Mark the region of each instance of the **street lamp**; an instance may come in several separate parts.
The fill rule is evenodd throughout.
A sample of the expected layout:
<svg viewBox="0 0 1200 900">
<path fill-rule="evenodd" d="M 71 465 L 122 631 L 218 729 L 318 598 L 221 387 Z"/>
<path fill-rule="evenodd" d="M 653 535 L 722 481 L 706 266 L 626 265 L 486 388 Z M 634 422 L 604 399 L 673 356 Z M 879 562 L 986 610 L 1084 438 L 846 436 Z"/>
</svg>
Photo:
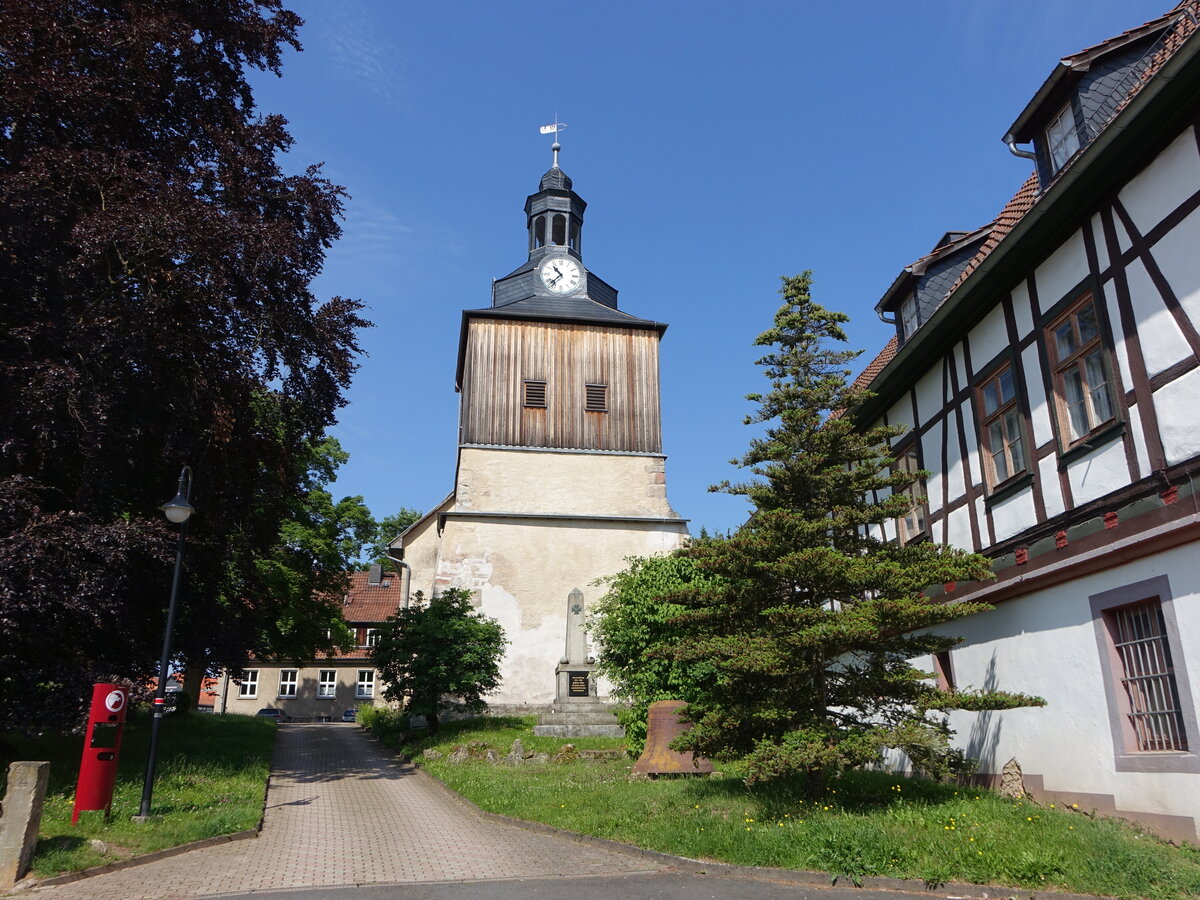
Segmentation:
<svg viewBox="0 0 1200 900">
<path fill-rule="evenodd" d="M 175 566 L 170 594 L 166 626 L 159 668 L 158 683 L 153 705 L 149 751 L 139 815 L 134 818 L 142 822 L 149 818 L 157 758 L 158 737 L 165 704 L 165 693 L 171 649 L 171 639 L 175 621 L 178 591 L 181 577 L 187 527 L 187 522 L 194 510 L 190 503 L 192 484 L 192 474 L 189 466 L 184 465 L 180 473 L 176 497 L 160 507 L 169 521 L 180 526 Z"/>
</svg>

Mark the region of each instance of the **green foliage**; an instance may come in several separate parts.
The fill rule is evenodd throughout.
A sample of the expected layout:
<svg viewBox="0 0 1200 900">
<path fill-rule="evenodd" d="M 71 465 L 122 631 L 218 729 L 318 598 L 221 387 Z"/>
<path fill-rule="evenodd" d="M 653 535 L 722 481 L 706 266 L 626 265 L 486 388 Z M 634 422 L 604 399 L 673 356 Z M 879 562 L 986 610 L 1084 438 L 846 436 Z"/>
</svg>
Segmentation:
<svg viewBox="0 0 1200 900">
<path fill-rule="evenodd" d="M 373 564 L 383 565 L 387 570 L 394 565 L 387 553 L 390 542 L 421 517 L 423 512 L 414 508 L 402 507 L 399 511 L 372 523 L 373 530 L 363 550 L 365 560 L 358 563 L 356 568 L 363 571 Z"/>
<path fill-rule="evenodd" d="M 784 303 L 757 343 L 770 349 L 759 362 L 772 385 L 766 393 L 749 395 L 760 406 L 746 423 L 768 425 L 737 463 L 758 477 L 714 489 L 747 497 L 755 508 L 748 522 L 730 537 L 699 539 L 685 553 L 713 581 L 688 587 L 674 598 L 685 610 L 673 623 L 686 633 L 676 641 L 657 643 L 650 655 L 688 665 L 709 664 L 717 674 L 701 683 L 686 712 L 696 724 L 676 745 L 718 759 L 746 758 L 748 783 L 803 772 L 814 785 L 823 776 L 873 762 L 888 745 L 910 751 L 932 770 L 947 771 L 962 764 L 950 750 L 944 721 L 930 711 L 962 706 L 978 709 L 1041 704 L 1039 699 L 995 692 L 956 697 L 942 694 L 908 660 L 952 647 L 958 639 L 928 633 L 931 627 L 990 608 L 980 603 L 946 604 L 922 593 L 929 585 L 990 579 L 990 562 L 984 557 L 930 542 L 885 542 L 879 529 L 913 509 L 914 499 L 904 491 L 916 476 L 895 468 L 889 444 L 905 430 L 899 426 L 864 426 L 846 414 L 870 395 L 849 383 L 847 365 L 859 354 L 835 346 L 845 342 L 845 315 L 825 310 L 810 297 L 811 276 L 808 272 L 783 281 Z"/>
<path fill-rule="evenodd" d="M 715 670 L 706 660 L 682 661 L 666 656 L 645 654 L 647 646 L 669 646 L 686 635 L 686 628 L 676 620 L 687 609 L 671 599 L 686 587 L 714 588 L 719 579 L 701 572 L 690 558 L 678 555 L 628 559 L 628 569 L 597 582 L 609 586 L 606 594 L 594 605 L 589 626 L 597 642 L 599 671 L 613 682 L 613 695 L 630 705 L 617 712 L 633 754 L 640 754 L 645 740 L 648 707 L 651 703 L 666 699 L 693 700 L 698 696 L 696 687 L 714 678 Z"/>
<path fill-rule="evenodd" d="M 343 298 L 319 299 L 311 286 L 339 232 L 344 192 L 318 171 L 281 163 L 292 141 L 283 119 L 257 107 L 250 82 L 252 72 L 279 74 L 286 49 L 298 49 L 301 20 L 278 0 L 169 3 L 21 0 L 0 12 L 0 209 L 0 568 L 0 661 L 36 688 L 0 694 L 0 723 L 7 727 L 70 726 L 78 721 L 93 682 L 153 673 L 161 645 L 178 528 L 167 524 L 159 511 L 185 462 L 196 476 L 175 647 L 196 666 L 235 665 L 245 652 L 292 652 L 304 639 L 303 589 L 273 595 L 280 577 L 260 571 L 262 559 L 291 555 L 279 546 L 281 527 L 305 493 L 306 457 L 336 417 L 356 366 L 361 303 Z"/>
<path fill-rule="evenodd" d="M 487 707 L 482 696 L 495 690 L 500 684 L 499 662 L 507 642 L 502 628 L 496 621 L 473 611 L 469 591 L 453 588 L 425 603 L 421 591 L 414 594 L 414 604 L 389 618 L 380 629 L 378 642 L 371 654 L 385 686 L 384 696 L 389 700 L 404 701 L 409 715 L 425 716 L 431 734 L 437 734 L 440 712 L 453 708 L 480 713 Z"/>
<path fill-rule="evenodd" d="M 344 621 L 340 600 L 349 586 L 348 569 L 374 534 L 375 523 L 361 496 L 345 497 L 336 502 L 328 489 L 338 469 L 349 457 L 334 437 L 324 436 L 308 443 L 300 461 L 304 468 L 300 492 L 291 500 L 275 546 L 254 560 L 259 581 L 269 587 L 275 614 L 265 623 L 258 641 L 259 653 L 296 658 L 312 657 L 316 651 L 350 648 L 353 639 Z"/>
<path fill-rule="evenodd" d="M 359 706 L 356 718 L 357 724 L 366 729 L 387 746 L 395 747 L 410 731 L 410 717 L 406 711 L 387 707 L 368 705 Z"/>
</svg>

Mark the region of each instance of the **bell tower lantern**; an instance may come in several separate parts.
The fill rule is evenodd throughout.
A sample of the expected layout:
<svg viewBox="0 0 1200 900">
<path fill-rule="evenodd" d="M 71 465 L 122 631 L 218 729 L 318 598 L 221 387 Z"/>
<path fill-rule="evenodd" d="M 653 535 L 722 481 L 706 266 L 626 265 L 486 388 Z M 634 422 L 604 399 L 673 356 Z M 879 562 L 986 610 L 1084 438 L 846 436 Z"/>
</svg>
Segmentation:
<svg viewBox="0 0 1200 900">
<path fill-rule="evenodd" d="M 542 176 L 538 191 L 527 199 L 525 206 L 529 235 L 529 254 L 532 261 L 551 253 L 566 251 L 577 258 L 581 258 L 581 234 L 586 203 L 572 190 L 572 181 L 557 165 L 557 142 L 555 142 L 555 164 Z"/>
</svg>

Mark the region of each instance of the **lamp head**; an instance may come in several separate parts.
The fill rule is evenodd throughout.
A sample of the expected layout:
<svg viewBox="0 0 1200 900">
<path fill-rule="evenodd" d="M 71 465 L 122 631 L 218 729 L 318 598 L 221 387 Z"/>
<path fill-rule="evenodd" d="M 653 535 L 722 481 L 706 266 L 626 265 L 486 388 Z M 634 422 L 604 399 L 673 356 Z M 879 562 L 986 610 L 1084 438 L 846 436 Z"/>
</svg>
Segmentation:
<svg viewBox="0 0 1200 900">
<path fill-rule="evenodd" d="M 194 509 L 190 504 L 187 497 L 181 492 L 168 502 L 160 507 L 169 521 L 175 524 L 181 524 L 187 521 Z"/>
</svg>

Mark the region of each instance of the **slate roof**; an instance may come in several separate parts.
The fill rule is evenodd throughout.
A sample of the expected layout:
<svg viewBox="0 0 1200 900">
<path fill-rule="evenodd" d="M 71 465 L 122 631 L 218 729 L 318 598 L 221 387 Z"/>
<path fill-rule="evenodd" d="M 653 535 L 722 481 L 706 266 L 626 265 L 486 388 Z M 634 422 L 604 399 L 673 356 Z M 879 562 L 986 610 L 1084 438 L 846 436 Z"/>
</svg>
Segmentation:
<svg viewBox="0 0 1200 900">
<path fill-rule="evenodd" d="M 573 296 L 534 296 L 499 306 L 464 311 L 464 317 L 519 318 L 541 319 L 570 322 L 593 322 L 600 324 L 656 329 L 661 332 L 667 330 L 665 324 L 637 317 L 593 300 L 587 297 Z"/>
<path fill-rule="evenodd" d="M 572 180 L 558 167 L 554 166 L 543 175 L 540 181 L 539 187 L 539 191 L 550 190 L 564 190 L 569 191 L 573 189 L 572 184 Z"/>
</svg>

